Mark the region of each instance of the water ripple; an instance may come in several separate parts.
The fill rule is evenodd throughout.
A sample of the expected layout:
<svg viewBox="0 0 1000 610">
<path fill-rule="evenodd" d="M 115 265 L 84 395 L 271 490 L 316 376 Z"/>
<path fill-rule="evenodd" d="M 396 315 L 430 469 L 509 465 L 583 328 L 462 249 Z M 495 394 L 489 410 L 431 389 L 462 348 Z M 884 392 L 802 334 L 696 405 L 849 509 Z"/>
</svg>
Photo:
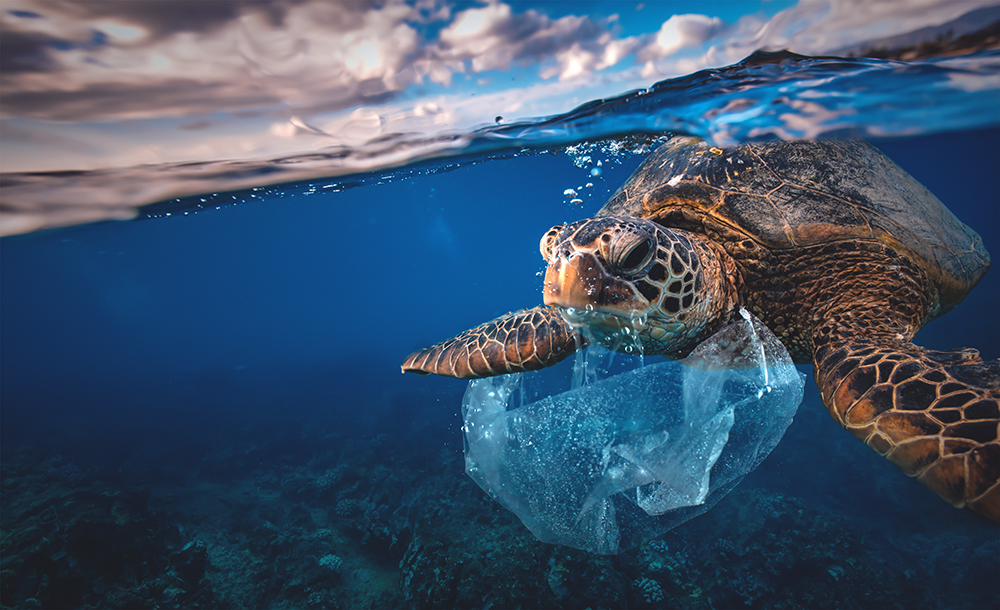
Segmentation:
<svg viewBox="0 0 1000 610">
<path fill-rule="evenodd" d="M 758 52 L 731 66 L 701 71 L 608 99 L 591 101 L 563 115 L 489 126 L 465 134 L 398 134 L 378 138 L 361 147 L 340 147 L 270 160 L 164 164 L 79 172 L 0 173 L 0 234 L 5 235 L 99 220 L 132 218 L 142 213 L 181 212 L 257 197 L 252 189 L 264 186 L 364 174 L 425 162 L 465 162 L 478 156 L 519 154 L 521 150 L 547 150 L 583 141 L 671 131 L 701 136 L 721 147 L 756 140 L 837 137 L 903 137 L 994 126 L 1000 123 L 1000 50 L 914 62 L 863 58 L 809 57 L 786 52 Z"/>
</svg>

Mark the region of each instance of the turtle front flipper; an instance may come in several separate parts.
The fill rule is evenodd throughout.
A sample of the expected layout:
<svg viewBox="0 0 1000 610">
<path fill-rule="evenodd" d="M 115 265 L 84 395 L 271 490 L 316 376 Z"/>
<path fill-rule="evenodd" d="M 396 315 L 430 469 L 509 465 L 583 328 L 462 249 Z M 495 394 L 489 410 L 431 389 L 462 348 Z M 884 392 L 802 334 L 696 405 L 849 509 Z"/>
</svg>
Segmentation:
<svg viewBox="0 0 1000 610">
<path fill-rule="evenodd" d="M 430 347 L 415 352 L 406 358 L 401 366 L 403 373 L 434 374 L 465 379 L 479 378 L 541 369 L 555 364 L 584 347 L 587 343 L 580 333 L 566 323 L 556 311 L 547 307 L 539 307 L 511 312 Z"/>
<path fill-rule="evenodd" d="M 835 420 L 873 449 L 956 507 L 964 507 L 996 523 L 1000 523 L 1000 443 L 997 436 L 1000 419 L 1000 361 L 983 362 L 975 349 L 941 352 L 927 350 L 897 338 L 855 337 L 829 342 L 815 350 L 815 376 L 825 404 Z"/>
</svg>

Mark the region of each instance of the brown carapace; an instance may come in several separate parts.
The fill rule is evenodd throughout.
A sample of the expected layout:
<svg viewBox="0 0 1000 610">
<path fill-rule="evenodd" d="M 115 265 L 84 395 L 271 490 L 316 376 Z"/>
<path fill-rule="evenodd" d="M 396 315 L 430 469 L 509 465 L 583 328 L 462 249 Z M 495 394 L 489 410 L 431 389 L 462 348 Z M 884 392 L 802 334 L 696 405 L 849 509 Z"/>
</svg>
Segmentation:
<svg viewBox="0 0 1000 610">
<path fill-rule="evenodd" d="M 592 341 L 620 350 L 639 343 L 644 353 L 682 358 L 745 306 L 780 337 L 797 363 L 812 362 L 823 402 L 836 421 L 904 471 L 953 504 L 1000 523 L 1000 361 L 983 362 L 974 348 L 943 352 L 921 348 L 909 341 L 923 325 L 957 305 L 989 269 L 990 261 L 978 235 L 954 217 L 938 199 L 875 148 L 857 141 L 773 142 L 719 150 L 692 138 L 674 137 L 649 157 L 594 218 L 556 227 L 542 236 L 541 251 L 548 265 L 543 295 L 546 306 L 511 313 L 407 357 L 402 371 L 474 378 L 549 367 Z"/>
</svg>

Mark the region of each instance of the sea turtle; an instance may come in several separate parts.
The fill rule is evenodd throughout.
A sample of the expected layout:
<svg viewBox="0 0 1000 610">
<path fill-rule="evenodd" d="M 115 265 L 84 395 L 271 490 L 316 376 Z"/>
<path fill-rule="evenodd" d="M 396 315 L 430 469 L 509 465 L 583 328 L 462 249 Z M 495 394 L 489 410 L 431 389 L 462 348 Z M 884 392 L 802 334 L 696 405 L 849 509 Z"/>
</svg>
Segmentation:
<svg viewBox="0 0 1000 610">
<path fill-rule="evenodd" d="M 983 362 L 977 350 L 933 351 L 909 342 L 924 324 L 956 306 L 987 272 L 991 262 L 979 236 L 955 217 L 934 195 L 870 144 L 860 141 L 779 141 L 719 149 L 696 138 L 676 136 L 663 143 L 614 194 L 595 217 L 551 228 L 542 238 L 540 250 L 548 265 L 543 290 L 545 306 L 513 312 L 408 356 L 402 371 L 472 378 L 546 368 L 591 342 L 609 343 L 624 332 L 638 338 L 644 353 L 681 358 L 746 307 L 781 339 L 796 363 L 814 363 L 814 376 L 827 409 L 839 424 L 952 504 L 1000 523 L 1000 361 Z"/>
</svg>

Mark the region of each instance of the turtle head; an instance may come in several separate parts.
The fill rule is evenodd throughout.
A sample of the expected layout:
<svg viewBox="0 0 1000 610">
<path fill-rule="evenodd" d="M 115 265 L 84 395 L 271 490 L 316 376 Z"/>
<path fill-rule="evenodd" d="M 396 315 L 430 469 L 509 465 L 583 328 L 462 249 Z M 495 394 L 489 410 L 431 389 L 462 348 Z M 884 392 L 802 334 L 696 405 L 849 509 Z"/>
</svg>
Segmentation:
<svg viewBox="0 0 1000 610">
<path fill-rule="evenodd" d="M 684 231 L 665 228 L 650 221 L 632 217 L 609 216 L 584 220 L 551 228 L 541 239 L 540 250 L 548 264 L 544 287 L 544 303 L 558 310 L 569 324 L 579 329 L 590 341 L 621 351 L 683 357 L 708 333 L 728 319 L 738 302 L 735 266 L 726 253 L 703 238 Z"/>
</svg>

